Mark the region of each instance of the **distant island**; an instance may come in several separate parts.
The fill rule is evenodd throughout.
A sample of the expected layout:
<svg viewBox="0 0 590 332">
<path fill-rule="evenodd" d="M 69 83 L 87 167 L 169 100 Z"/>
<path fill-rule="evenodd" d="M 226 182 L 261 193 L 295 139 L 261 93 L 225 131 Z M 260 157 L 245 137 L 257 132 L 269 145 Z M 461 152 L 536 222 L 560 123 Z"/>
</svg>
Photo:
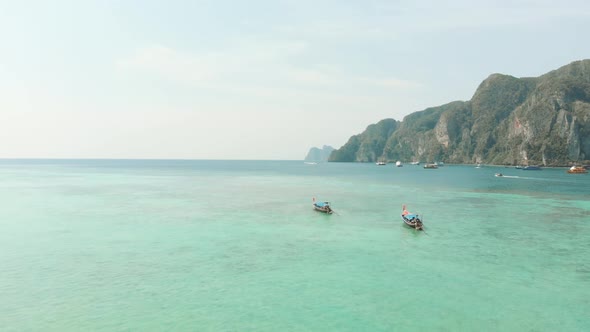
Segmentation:
<svg viewBox="0 0 590 332">
<path fill-rule="evenodd" d="M 330 146 L 324 145 L 321 149 L 316 147 L 312 147 L 307 154 L 307 155 L 304 160 L 306 162 L 327 162 L 331 154 L 335 149 L 334 148 Z"/>
<path fill-rule="evenodd" d="M 348 142 L 331 154 L 329 160 L 335 162 L 374 162 L 378 160 L 395 161 L 420 161 L 424 162 L 441 161 L 449 163 L 482 163 L 512 165 L 533 165 L 560 166 L 590 163 L 590 59 L 574 62 L 539 77 L 521 78 L 500 74 L 492 74 L 480 84 L 470 101 L 456 101 L 407 115 L 403 120 L 385 119 L 371 125 L 362 133 L 351 137 Z"/>
</svg>

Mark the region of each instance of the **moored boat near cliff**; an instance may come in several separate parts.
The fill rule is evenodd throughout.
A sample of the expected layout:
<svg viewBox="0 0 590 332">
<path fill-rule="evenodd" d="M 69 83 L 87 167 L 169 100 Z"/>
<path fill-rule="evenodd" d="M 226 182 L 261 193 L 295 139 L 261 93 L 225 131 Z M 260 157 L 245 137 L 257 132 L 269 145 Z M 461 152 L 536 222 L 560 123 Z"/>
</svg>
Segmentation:
<svg viewBox="0 0 590 332">
<path fill-rule="evenodd" d="M 536 165 L 529 165 L 531 166 L 526 166 L 521 169 L 523 170 L 541 170 L 541 167 Z"/>
<path fill-rule="evenodd" d="M 588 173 L 588 172 L 585 167 L 581 166 L 573 166 L 567 170 L 567 173 L 572 174 L 583 174 Z"/>
</svg>

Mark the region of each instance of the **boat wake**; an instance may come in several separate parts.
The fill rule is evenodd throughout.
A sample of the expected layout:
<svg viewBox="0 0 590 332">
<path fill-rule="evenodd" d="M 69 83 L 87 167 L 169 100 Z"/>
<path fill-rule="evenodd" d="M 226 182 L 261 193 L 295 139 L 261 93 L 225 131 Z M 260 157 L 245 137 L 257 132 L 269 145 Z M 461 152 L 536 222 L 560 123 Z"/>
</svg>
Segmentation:
<svg viewBox="0 0 590 332">
<path fill-rule="evenodd" d="M 512 176 L 504 175 L 501 177 L 506 178 L 512 178 L 522 180 L 529 180 L 542 181 L 546 181 L 550 182 L 555 181 L 560 181 L 557 179 L 552 179 L 542 178 L 521 176 Z"/>
</svg>

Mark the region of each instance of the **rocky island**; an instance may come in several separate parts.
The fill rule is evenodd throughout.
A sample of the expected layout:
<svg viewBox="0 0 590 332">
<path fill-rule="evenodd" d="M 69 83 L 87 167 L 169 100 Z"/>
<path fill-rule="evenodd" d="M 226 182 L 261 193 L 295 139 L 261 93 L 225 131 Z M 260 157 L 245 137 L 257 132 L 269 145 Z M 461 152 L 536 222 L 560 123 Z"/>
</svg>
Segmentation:
<svg viewBox="0 0 590 332">
<path fill-rule="evenodd" d="M 450 163 L 482 163 L 512 165 L 533 165 L 560 166 L 590 163 L 590 60 L 580 60 L 538 77 L 519 78 L 502 74 L 492 74 L 480 84 L 470 101 L 456 101 L 407 115 L 403 120 L 385 119 L 368 126 L 365 131 L 350 138 L 347 143 L 330 155 L 329 161 L 342 162 L 374 162 L 378 160 L 429 161 L 442 161 Z"/>
<path fill-rule="evenodd" d="M 312 147 L 309 151 L 307 155 L 304 160 L 306 162 L 312 162 L 316 163 L 320 162 L 324 162 L 328 161 L 328 159 L 331 153 L 335 150 L 332 146 L 324 145 L 321 149 L 316 147 Z"/>
</svg>

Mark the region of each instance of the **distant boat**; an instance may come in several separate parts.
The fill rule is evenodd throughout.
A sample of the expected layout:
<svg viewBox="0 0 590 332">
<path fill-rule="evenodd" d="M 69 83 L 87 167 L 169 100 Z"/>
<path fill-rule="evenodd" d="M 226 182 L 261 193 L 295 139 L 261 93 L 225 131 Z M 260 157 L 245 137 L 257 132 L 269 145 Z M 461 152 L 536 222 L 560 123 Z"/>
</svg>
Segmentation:
<svg viewBox="0 0 590 332">
<path fill-rule="evenodd" d="M 415 162 L 411 162 L 411 165 L 418 165 L 421 163 L 418 161 L 413 161 Z"/>
<path fill-rule="evenodd" d="M 423 223 L 421 219 L 418 214 L 414 214 L 407 211 L 405 205 L 403 205 L 402 208 L 402 212 L 401 216 L 403 221 L 406 225 L 419 231 L 424 229 L 423 228 Z"/>
<path fill-rule="evenodd" d="M 401 161 L 397 161 L 396 163 L 396 167 L 403 167 L 403 165 Z"/>
<path fill-rule="evenodd" d="M 438 167 L 439 166 L 435 163 L 429 164 L 431 163 L 428 163 L 423 166 L 425 170 L 426 169 L 437 169 Z"/>
<path fill-rule="evenodd" d="M 541 167 L 534 165 L 530 165 L 532 166 L 526 166 L 521 169 L 523 170 L 541 170 Z"/>
<path fill-rule="evenodd" d="M 381 166 L 386 165 L 386 162 L 384 161 L 378 161 L 376 164 L 376 165 Z"/>
<path fill-rule="evenodd" d="M 514 167 L 517 169 L 523 169 L 523 166 L 518 165 Z"/>
<path fill-rule="evenodd" d="M 475 168 L 481 168 L 481 164 L 479 162 Z"/>
<path fill-rule="evenodd" d="M 332 214 L 334 212 L 333 211 L 330 206 L 330 203 L 326 201 L 324 202 L 317 202 L 314 196 L 313 201 L 313 206 L 314 210 L 328 214 Z"/>
<path fill-rule="evenodd" d="M 584 166 L 572 166 L 571 168 L 567 170 L 567 173 L 572 174 L 581 174 L 588 173 L 588 172 Z"/>
<path fill-rule="evenodd" d="M 495 176 L 498 177 L 503 177 L 503 174 L 501 173 L 495 173 Z"/>
<path fill-rule="evenodd" d="M 317 165 L 317 163 L 315 162 L 304 162 L 305 164 L 312 165 Z"/>
</svg>

